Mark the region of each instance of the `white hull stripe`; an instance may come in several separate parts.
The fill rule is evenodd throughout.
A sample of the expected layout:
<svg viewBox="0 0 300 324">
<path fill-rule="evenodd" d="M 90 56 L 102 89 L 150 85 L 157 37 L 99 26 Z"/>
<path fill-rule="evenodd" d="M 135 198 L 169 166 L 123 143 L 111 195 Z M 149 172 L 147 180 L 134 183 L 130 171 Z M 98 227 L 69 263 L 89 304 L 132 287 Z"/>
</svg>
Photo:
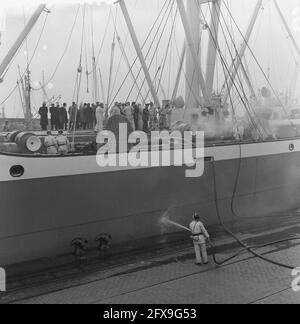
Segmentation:
<svg viewBox="0 0 300 324">
<path fill-rule="evenodd" d="M 35 157 L 26 157 L 18 156 L 0 155 L 0 181 L 16 181 L 34 179 L 56 177 L 79 175 L 91 174 L 109 172 L 115 172 L 124 170 L 147 169 L 144 167 L 140 168 L 126 167 L 99 167 L 94 156 L 47 157 L 43 158 Z M 230 145 L 205 148 L 205 157 L 213 157 L 215 161 L 231 160 L 233 159 L 258 157 L 263 156 L 269 156 L 294 152 L 300 152 L 300 139 L 296 140 L 282 141 L 273 142 L 259 143 L 237 145 Z M 24 168 L 25 172 L 23 176 L 19 178 L 13 178 L 10 174 L 11 166 L 20 165 Z M 293 149 L 291 152 L 291 145 L 293 145 Z"/>
</svg>

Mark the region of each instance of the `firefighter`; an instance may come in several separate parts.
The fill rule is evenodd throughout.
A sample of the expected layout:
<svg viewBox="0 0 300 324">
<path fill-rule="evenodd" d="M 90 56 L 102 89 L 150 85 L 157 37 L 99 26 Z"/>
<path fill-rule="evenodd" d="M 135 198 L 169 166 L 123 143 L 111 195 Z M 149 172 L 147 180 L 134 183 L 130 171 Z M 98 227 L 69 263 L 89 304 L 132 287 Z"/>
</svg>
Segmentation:
<svg viewBox="0 0 300 324">
<path fill-rule="evenodd" d="M 58 153 L 58 145 L 56 140 L 54 136 L 53 136 L 51 131 L 49 131 L 48 130 L 47 135 L 44 140 L 44 145 L 46 149 L 46 153 L 49 155 L 54 155 Z"/>
<path fill-rule="evenodd" d="M 200 218 L 199 214 L 195 213 L 193 216 L 193 220 L 190 225 L 191 235 L 192 233 L 191 238 L 192 238 L 195 250 L 196 258 L 196 265 L 202 266 L 203 262 L 206 266 L 208 263 L 208 257 L 207 253 L 206 240 L 210 240 L 210 237 L 203 224 L 200 220 Z"/>
<path fill-rule="evenodd" d="M 64 154 L 68 154 L 70 146 L 69 140 L 68 140 L 67 136 L 64 135 L 62 130 L 59 130 L 58 135 L 56 138 L 57 143 L 58 147 L 58 153 L 64 155 Z"/>
</svg>

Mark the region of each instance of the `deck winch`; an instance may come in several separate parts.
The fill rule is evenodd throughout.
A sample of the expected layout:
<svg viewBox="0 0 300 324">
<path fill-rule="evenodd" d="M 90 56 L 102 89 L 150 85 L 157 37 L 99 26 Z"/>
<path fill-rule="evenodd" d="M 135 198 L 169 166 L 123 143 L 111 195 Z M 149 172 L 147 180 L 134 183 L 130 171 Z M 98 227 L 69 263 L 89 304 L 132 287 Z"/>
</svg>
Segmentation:
<svg viewBox="0 0 300 324">
<path fill-rule="evenodd" d="M 39 151 L 42 147 L 42 143 L 40 138 L 34 134 L 29 132 L 20 132 L 16 137 L 15 141 L 21 151 L 24 152 L 35 153 Z"/>
</svg>

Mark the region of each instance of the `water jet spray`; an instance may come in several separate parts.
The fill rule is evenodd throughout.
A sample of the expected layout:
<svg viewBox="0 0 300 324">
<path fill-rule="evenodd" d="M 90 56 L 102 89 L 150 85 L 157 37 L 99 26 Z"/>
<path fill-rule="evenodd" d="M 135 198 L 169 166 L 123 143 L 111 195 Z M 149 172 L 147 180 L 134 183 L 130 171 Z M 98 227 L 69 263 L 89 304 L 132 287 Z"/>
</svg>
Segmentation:
<svg viewBox="0 0 300 324">
<path fill-rule="evenodd" d="M 176 222 L 170 220 L 167 215 L 168 215 L 168 211 L 164 213 L 160 220 L 161 224 L 166 225 L 164 226 L 169 225 L 171 225 L 177 227 L 186 231 L 191 232 L 188 228 Z"/>
</svg>

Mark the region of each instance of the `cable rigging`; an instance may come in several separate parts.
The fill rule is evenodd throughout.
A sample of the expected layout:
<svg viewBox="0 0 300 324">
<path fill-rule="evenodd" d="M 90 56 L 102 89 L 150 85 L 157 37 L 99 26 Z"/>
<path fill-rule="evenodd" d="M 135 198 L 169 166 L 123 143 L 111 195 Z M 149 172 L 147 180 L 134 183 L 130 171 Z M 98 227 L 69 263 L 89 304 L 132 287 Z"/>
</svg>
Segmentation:
<svg viewBox="0 0 300 324">
<path fill-rule="evenodd" d="M 167 12 L 168 8 L 170 5 L 170 0 L 166 0 L 163 5 L 159 14 L 152 26 L 141 48 L 143 49 L 144 48 L 152 33 L 155 28 L 156 25 L 164 11 L 166 6 L 167 6 L 167 8 L 165 12 Z M 131 73 L 131 71 L 135 65 L 138 59 L 138 57 L 137 55 L 132 65 L 131 64 L 131 68 L 126 75 L 121 84 L 112 101 L 113 102 L 115 101 Z"/>
<path fill-rule="evenodd" d="M 80 6 L 79 4 L 76 12 L 74 21 L 69 35 L 67 40 L 66 45 L 60 58 L 57 63 L 53 72 L 47 82 L 46 82 L 40 87 L 32 90 L 37 91 L 39 91 L 46 87 L 54 78 L 69 48 L 76 25 L 80 10 Z"/>
</svg>

